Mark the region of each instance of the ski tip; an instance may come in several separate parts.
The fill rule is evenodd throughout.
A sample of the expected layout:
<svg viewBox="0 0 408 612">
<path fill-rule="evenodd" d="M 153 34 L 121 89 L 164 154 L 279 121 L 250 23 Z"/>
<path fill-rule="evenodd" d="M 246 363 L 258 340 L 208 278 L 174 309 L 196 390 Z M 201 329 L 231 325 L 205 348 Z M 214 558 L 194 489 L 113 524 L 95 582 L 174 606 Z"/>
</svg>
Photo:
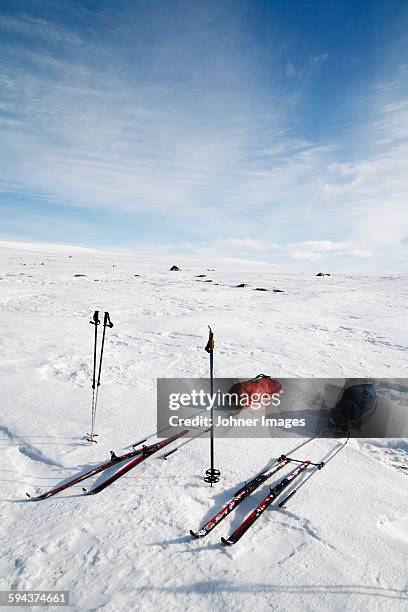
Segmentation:
<svg viewBox="0 0 408 612">
<path fill-rule="evenodd" d="M 84 488 L 83 489 L 84 495 L 88 496 L 89 495 L 93 495 L 97 493 L 98 493 L 98 491 L 94 489 L 88 490 Z"/>
<path fill-rule="evenodd" d="M 233 544 L 233 542 L 223 537 L 221 537 L 221 541 L 225 546 L 229 546 Z"/>
<path fill-rule="evenodd" d="M 198 539 L 199 537 L 197 533 L 190 529 L 190 534 L 193 538 Z"/>
<path fill-rule="evenodd" d="M 47 499 L 47 495 L 45 494 L 40 495 L 36 497 L 37 496 L 33 496 L 26 492 L 25 495 L 26 493 L 27 498 L 31 501 L 41 501 L 45 499 Z"/>
</svg>

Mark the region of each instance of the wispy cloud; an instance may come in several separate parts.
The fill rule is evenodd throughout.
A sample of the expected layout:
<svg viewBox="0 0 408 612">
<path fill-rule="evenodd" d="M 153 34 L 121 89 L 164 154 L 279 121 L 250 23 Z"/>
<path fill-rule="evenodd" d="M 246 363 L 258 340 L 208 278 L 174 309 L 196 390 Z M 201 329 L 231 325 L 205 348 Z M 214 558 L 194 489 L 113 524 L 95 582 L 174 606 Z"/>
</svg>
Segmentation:
<svg viewBox="0 0 408 612">
<path fill-rule="evenodd" d="M 297 261 L 316 261 L 324 259 L 349 257 L 366 258 L 372 257 L 373 253 L 367 249 L 357 249 L 352 244 L 345 242 L 336 242 L 325 240 L 308 241 L 296 243 L 283 244 L 275 243 L 268 243 L 263 241 L 246 238 L 242 239 L 234 238 L 227 238 L 216 241 L 215 245 L 219 248 L 232 251 L 237 250 L 244 252 L 254 251 L 255 252 L 269 252 L 276 256 L 286 256 Z"/>
<path fill-rule="evenodd" d="M 293 58 L 288 60 L 286 66 L 286 78 L 302 78 L 306 79 L 319 72 L 324 63 L 329 59 L 329 53 L 327 52 L 315 55 L 309 55 L 309 57 L 301 62 L 296 62 Z"/>
<path fill-rule="evenodd" d="M 396 76 L 374 80 L 367 85 L 367 93 L 358 95 L 336 130 L 324 130 L 325 116 L 315 119 L 315 130 L 305 129 L 302 120 L 304 86 L 328 71 L 333 59 L 330 49 L 279 60 L 279 44 L 266 70 L 259 67 L 260 51 L 245 29 L 245 18 L 238 9 L 232 16 L 221 4 L 183 5 L 183 19 L 164 4 L 156 11 L 145 4 L 143 18 L 137 20 L 129 7 L 122 13 L 90 12 L 84 8 L 64 21 L 57 13 L 0 15 L 2 65 L 0 69 L 0 193 L 44 201 L 119 214 L 144 214 L 177 223 L 186 240 L 201 248 L 195 237 L 200 234 L 217 249 L 281 256 L 294 261 L 349 258 L 367 259 L 383 248 L 400 243 L 407 236 L 408 110 L 405 67 L 398 67 Z M 284 80 L 288 89 L 276 85 Z"/>
</svg>

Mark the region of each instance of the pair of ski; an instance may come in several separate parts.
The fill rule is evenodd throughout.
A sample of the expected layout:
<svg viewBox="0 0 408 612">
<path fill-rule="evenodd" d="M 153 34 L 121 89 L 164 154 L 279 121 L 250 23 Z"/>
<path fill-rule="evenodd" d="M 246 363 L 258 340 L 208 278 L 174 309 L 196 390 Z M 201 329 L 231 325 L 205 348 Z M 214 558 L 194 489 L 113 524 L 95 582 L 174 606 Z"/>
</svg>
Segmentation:
<svg viewBox="0 0 408 612">
<path fill-rule="evenodd" d="M 27 493 L 26 494 L 29 499 L 33 501 L 39 501 L 47 499 L 87 479 L 100 473 L 117 464 L 125 461 L 131 458 L 131 460 L 97 486 L 88 491 L 84 490 L 86 495 L 91 495 L 99 493 L 122 476 L 146 459 L 159 451 L 179 438 L 187 434 L 190 430 L 184 430 L 164 440 L 152 444 L 148 446 L 143 446 L 128 453 L 118 456 L 112 451 L 110 460 L 99 465 L 84 473 L 77 476 L 38 496 L 34 497 Z M 140 443 L 146 441 L 142 440 Z"/>
<path fill-rule="evenodd" d="M 237 491 L 231 499 L 227 501 L 215 515 L 204 525 L 197 531 L 190 530 L 190 534 L 195 538 L 205 537 L 209 533 L 227 516 L 240 504 L 265 482 L 286 466 L 293 462 L 299 464 L 286 476 L 281 481 L 271 488 L 268 494 L 242 522 L 228 538 L 221 538 L 222 543 L 229 546 L 238 542 L 241 538 L 270 505 L 299 477 L 310 467 L 314 468 L 306 478 L 277 505 L 280 507 L 284 507 L 286 503 L 312 475 L 322 468 L 344 447 L 348 440 L 344 441 L 334 454 L 330 454 L 329 458 L 325 461 L 314 463 L 310 460 L 302 461 L 283 455 L 269 468 L 262 472 L 256 476 Z M 307 444 L 309 440 L 299 446 Z"/>
</svg>

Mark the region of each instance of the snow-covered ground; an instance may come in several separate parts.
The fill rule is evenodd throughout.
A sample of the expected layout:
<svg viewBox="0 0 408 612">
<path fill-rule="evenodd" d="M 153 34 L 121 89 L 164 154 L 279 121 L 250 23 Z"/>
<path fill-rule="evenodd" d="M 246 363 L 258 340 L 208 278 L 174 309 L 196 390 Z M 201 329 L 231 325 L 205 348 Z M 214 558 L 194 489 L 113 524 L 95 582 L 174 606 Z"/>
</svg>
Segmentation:
<svg viewBox="0 0 408 612">
<path fill-rule="evenodd" d="M 203 540 L 191 541 L 189 529 L 198 527 L 246 479 L 296 443 L 292 440 L 217 440 L 215 465 L 223 471 L 220 483 L 211 489 L 201 479 L 209 465 L 207 440 L 194 440 L 166 462 L 155 456 L 95 497 L 82 497 L 80 485 L 44 502 L 26 502 L 25 492 L 37 493 L 108 457 L 110 449 L 123 452 L 134 442 L 156 430 L 156 377 L 206 377 L 209 357 L 204 351 L 209 323 L 216 333 L 215 375 L 247 378 L 262 372 L 275 376 L 355 377 L 370 376 L 401 377 L 408 376 L 408 275 L 358 276 L 338 274 L 320 278 L 311 273 L 284 274 L 271 265 L 224 259 L 99 253 L 76 250 L 36 250 L 0 248 L 1 373 L 0 444 L 1 453 L 0 588 L 5 589 L 41 589 L 70 590 L 72 609 L 121 611 L 169 609 L 314 611 L 349 610 L 408 610 L 408 440 L 351 440 L 346 448 L 293 499 L 286 510 L 269 510 L 234 548 L 223 548 L 220 542 L 267 491 L 264 486 Z M 90 424 L 92 327 L 88 323 L 95 309 L 108 310 L 115 327 L 108 332 L 97 418 L 98 444 L 91 447 L 83 441 Z M 317 460 L 331 447 L 329 439 L 311 442 L 307 455 Z M 181 266 L 182 272 L 168 272 L 172 263 Z M 268 292 L 253 291 L 257 287 L 268 288 Z"/>
</svg>

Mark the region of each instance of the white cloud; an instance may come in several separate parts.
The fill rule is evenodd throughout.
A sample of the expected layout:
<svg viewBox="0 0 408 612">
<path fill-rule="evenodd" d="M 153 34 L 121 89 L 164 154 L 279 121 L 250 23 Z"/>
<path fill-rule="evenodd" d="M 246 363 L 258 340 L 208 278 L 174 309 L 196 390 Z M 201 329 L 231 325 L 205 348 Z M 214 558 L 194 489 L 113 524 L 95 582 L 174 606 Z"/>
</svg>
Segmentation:
<svg viewBox="0 0 408 612">
<path fill-rule="evenodd" d="M 235 238 L 229 237 L 215 242 L 214 246 L 219 249 L 229 251 L 238 251 L 242 253 L 253 251 L 261 253 L 272 253 L 276 257 L 285 257 L 297 261 L 315 261 L 334 258 L 368 258 L 373 256 L 373 252 L 368 249 L 358 248 L 350 242 L 323 240 L 307 241 L 287 244 L 281 243 L 267 242 L 249 238 Z"/>
<path fill-rule="evenodd" d="M 328 60 L 329 56 L 330 55 L 326 52 L 312 56 L 309 56 L 305 61 L 304 59 L 301 65 L 296 65 L 293 59 L 288 60 L 286 67 L 286 78 L 310 78 L 313 74 L 318 73 L 322 65 Z"/>
<path fill-rule="evenodd" d="M 301 74 L 295 67 L 292 61 L 289 60 L 287 63 L 286 70 L 286 76 L 289 78 L 297 76 Z"/>
<path fill-rule="evenodd" d="M 224 238 L 226 239 L 217 240 L 216 245 L 222 248 L 235 248 L 244 250 L 255 251 L 268 251 L 276 247 L 273 245 L 266 242 L 249 238 Z"/>
</svg>

